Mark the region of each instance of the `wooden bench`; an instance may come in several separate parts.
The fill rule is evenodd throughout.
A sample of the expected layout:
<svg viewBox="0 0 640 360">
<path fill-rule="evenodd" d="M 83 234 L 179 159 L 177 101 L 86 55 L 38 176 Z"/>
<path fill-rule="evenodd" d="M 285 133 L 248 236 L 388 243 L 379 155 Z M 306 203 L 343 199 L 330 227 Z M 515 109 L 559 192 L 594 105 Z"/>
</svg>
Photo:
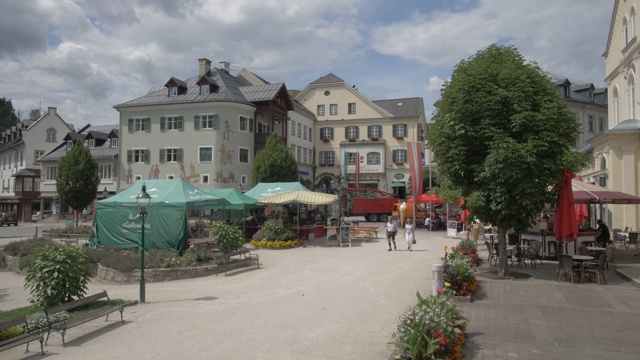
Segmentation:
<svg viewBox="0 0 640 360">
<path fill-rule="evenodd" d="M 4 330 L 16 326 L 23 326 L 25 330 L 22 334 L 5 340 L 0 342 L 0 352 L 20 345 L 27 344 L 26 349 L 27 353 L 29 349 L 29 343 L 36 340 L 40 342 L 42 356 L 44 355 L 43 344 L 44 342 L 43 329 L 36 330 L 34 331 L 30 330 L 28 322 L 25 316 L 22 316 L 18 318 L 6 321 L 0 321 L 0 330 Z"/>
<path fill-rule="evenodd" d="M 45 309 L 45 313 L 47 321 L 47 336 L 45 342 L 47 345 L 49 336 L 52 332 L 56 332 L 62 335 L 63 346 L 66 346 L 65 339 L 66 330 L 73 327 L 101 317 L 106 316 L 105 321 L 108 321 L 109 313 L 120 311 L 121 320 L 124 324 L 123 314 L 124 308 L 124 300 L 112 300 L 117 301 L 117 305 L 107 305 L 90 311 L 79 316 L 67 319 L 56 319 L 59 313 L 66 311 L 73 310 L 83 306 L 91 304 L 99 300 L 104 299 L 108 301 L 112 301 L 108 296 L 106 291 L 97 294 L 71 301 L 55 307 Z"/>
<path fill-rule="evenodd" d="M 235 266 L 240 267 L 247 265 L 251 266 L 251 262 L 255 262 L 256 266 L 259 268 L 259 254 L 251 254 L 249 249 L 245 247 L 235 252 L 215 254 L 213 259 L 223 270 L 227 277 L 228 264 L 233 264 L 235 269 Z M 236 256 L 240 258 L 235 261 L 231 261 L 231 257 L 235 257 Z"/>
<path fill-rule="evenodd" d="M 363 239 L 366 241 L 370 241 L 373 239 L 378 237 L 377 232 L 378 228 L 374 226 L 350 226 L 350 235 L 353 240 L 358 238 Z"/>
</svg>

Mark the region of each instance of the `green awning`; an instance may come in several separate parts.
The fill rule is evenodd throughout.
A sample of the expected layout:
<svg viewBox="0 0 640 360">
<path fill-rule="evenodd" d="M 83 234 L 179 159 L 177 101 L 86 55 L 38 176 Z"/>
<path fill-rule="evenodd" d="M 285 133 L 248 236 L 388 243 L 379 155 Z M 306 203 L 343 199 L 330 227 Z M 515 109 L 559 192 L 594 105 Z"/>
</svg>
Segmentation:
<svg viewBox="0 0 640 360">
<path fill-rule="evenodd" d="M 405 187 L 406 185 L 406 183 L 404 182 L 392 182 L 390 186 L 393 187 Z"/>
</svg>

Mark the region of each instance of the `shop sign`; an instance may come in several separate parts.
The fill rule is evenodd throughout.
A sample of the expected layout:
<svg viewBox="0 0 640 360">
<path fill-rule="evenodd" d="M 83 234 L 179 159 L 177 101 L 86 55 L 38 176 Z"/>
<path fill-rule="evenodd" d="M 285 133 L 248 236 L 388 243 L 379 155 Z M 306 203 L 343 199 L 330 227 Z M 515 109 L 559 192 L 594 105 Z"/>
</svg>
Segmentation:
<svg viewBox="0 0 640 360">
<path fill-rule="evenodd" d="M 394 179 L 399 180 L 401 180 L 405 178 L 405 175 L 401 173 L 397 173 L 394 175 Z"/>
</svg>

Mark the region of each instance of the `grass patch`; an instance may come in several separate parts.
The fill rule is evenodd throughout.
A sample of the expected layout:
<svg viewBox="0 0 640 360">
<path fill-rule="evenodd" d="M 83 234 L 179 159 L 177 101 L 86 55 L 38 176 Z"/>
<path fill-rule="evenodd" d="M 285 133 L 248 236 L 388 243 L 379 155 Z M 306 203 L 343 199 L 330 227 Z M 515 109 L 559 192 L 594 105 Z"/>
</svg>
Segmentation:
<svg viewBox="0 0 640 360">
<path fill-rule="evenodd" d="M 69 314 L 70 319 L 75 317 L 80 316 L 93 310 L 106 306 L 115 305 L 119 305 L 120 302 L 117 300 L 99 300 L 92 303 L 86 305 L 72 310 Z M 29 316 L 43 311 L 37 307 L 32 305 L 33 306 L 28 306 L 10 310 L 5 312 L 0 312 L 0 320 L 4 321 L 13 319 L 17 318 L 21 316 Z"/>
</svg>

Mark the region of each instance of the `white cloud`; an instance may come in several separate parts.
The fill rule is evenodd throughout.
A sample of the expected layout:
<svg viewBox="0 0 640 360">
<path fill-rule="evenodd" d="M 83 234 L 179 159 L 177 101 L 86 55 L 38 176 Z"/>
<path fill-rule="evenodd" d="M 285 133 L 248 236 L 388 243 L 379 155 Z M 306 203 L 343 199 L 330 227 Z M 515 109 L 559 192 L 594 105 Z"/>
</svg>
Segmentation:
<svg viewBox="0 0 640 360">
<path fill-rule="evenodd" d="M 424 87 L 424 91 L 427 93 L 439 93 L 442 86 L 445 80 L 442 79 L 437 76 L 431 76 L 429 79 L 429 84 Z"/>
</svg>

